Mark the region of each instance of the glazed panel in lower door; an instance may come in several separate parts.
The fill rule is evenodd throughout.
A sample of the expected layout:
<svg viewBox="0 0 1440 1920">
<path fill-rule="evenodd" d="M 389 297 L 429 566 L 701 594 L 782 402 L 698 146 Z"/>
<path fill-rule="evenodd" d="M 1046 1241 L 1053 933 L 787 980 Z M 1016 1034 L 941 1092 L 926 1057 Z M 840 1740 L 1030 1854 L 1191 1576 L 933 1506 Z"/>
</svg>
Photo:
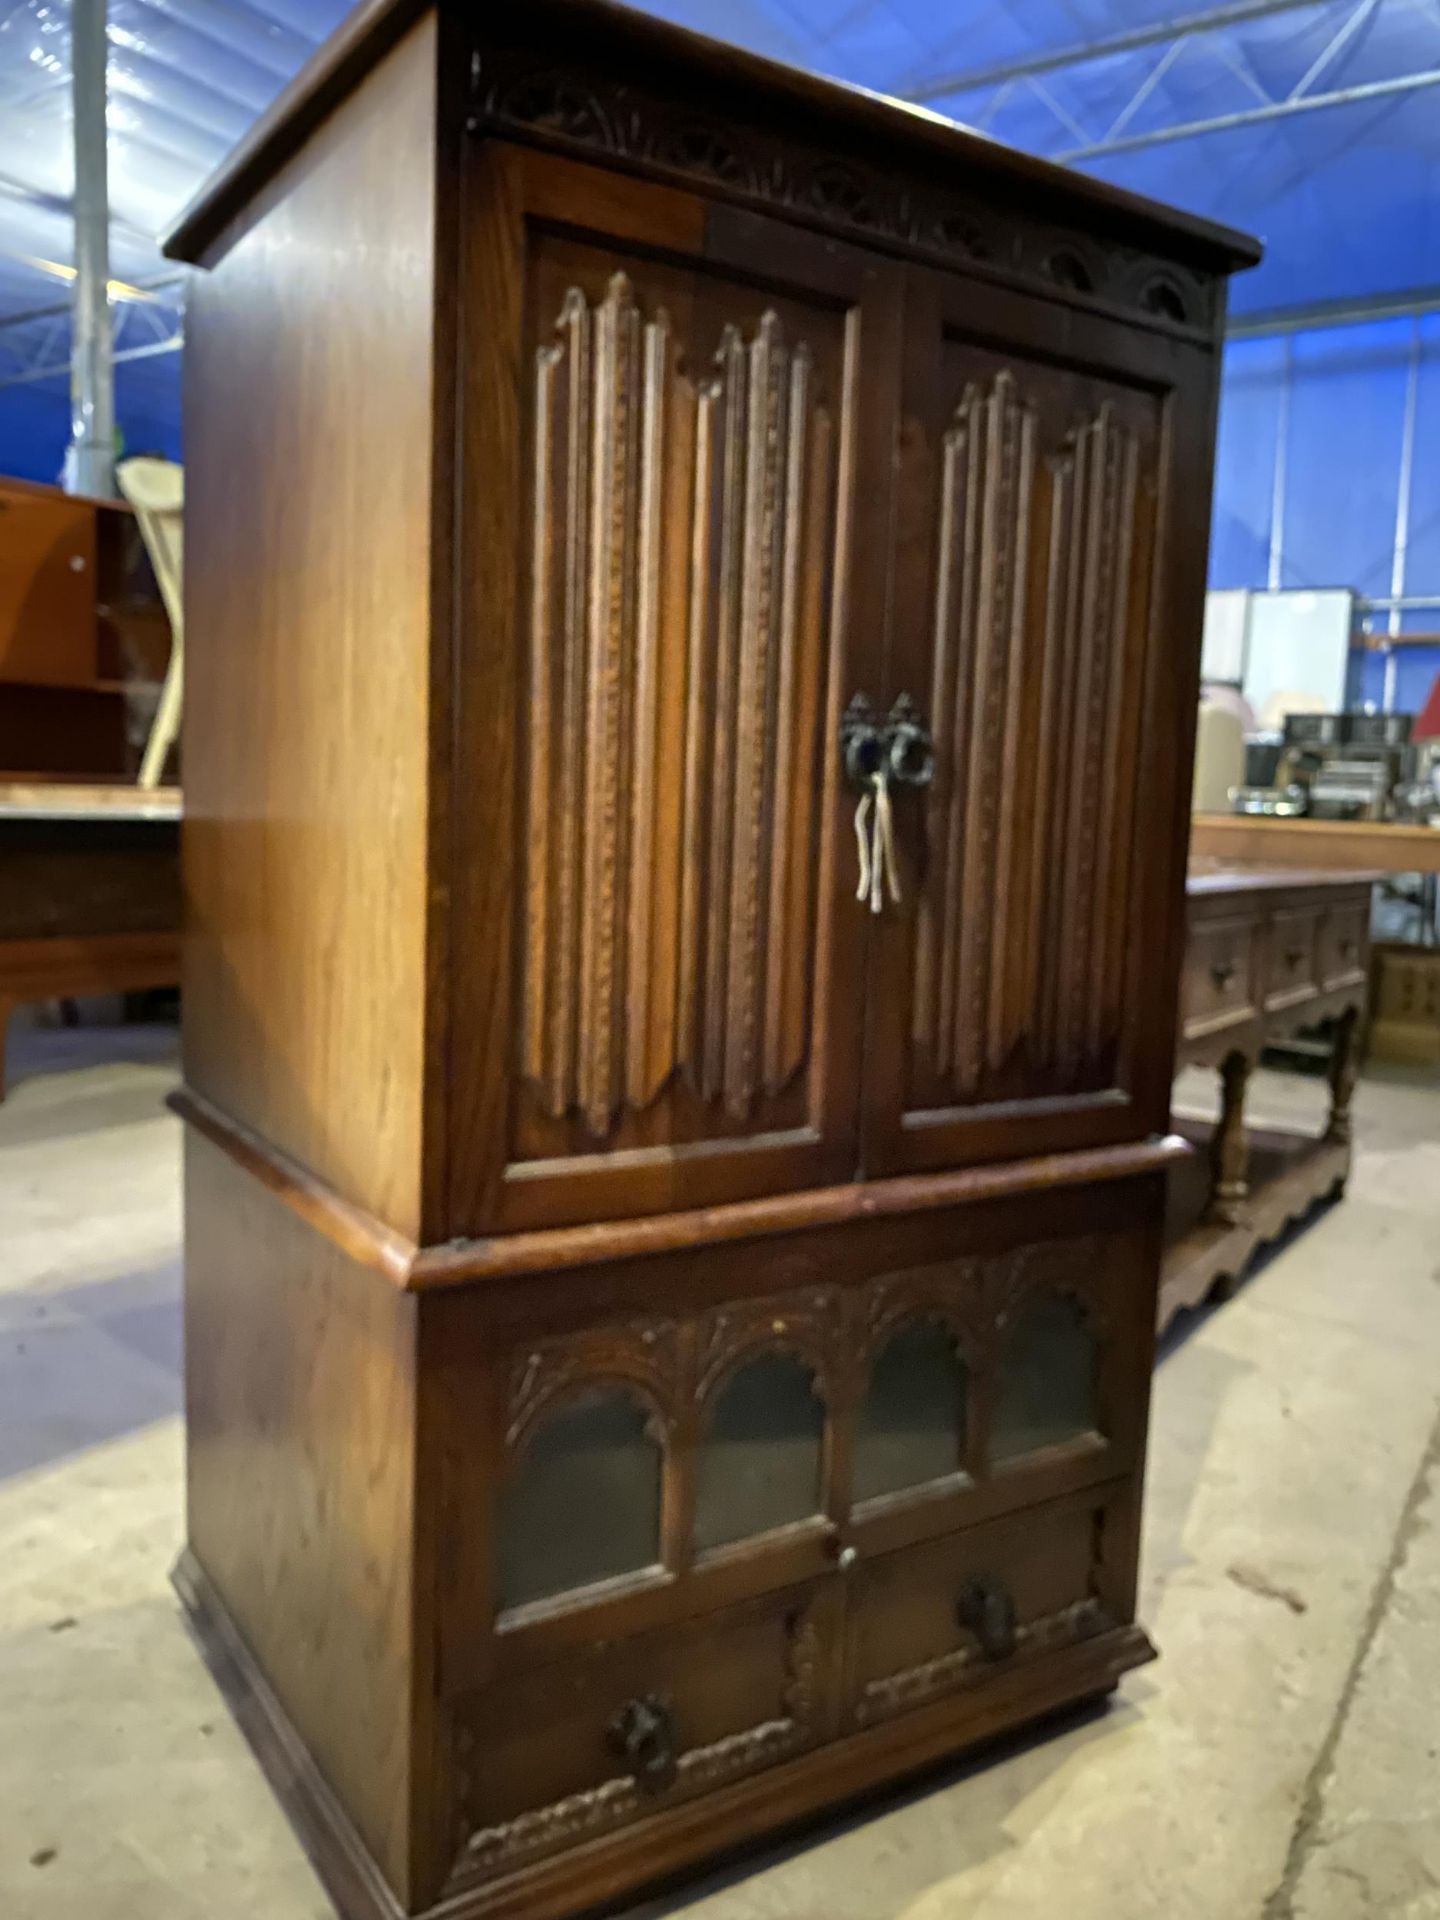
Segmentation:
<svg viewBox="0 0 1440 1920">
<path fill-rule="evenodd" d="M 525 209 L 514 268 L 525 284 L 519 336 L 519 443 L 498 475 L 492 453 L 475 489 L 512 488 L 516 496 L 513 720 L 501 766 L 464 773 L 464 813 L 497 808 L 496 783 L 513 777 L 513 991 L 508 1012 L 479 968 L 475 1006 L 462 979 L 462 1022 L 503 1021 L 513 1074 L 479 1193 L 470 1180 L 463 1226 L 533 1227 L 685 1206 L 847 1177 L 853 1169 L 863 923 L 844 896 L 834 715 L 838 691 L 877 642 L 884 567 L 868 443 L 894 428 L 882 394 L 899 304 L 894 271 L 798 235 L 768 245 L 763 221 L 736 258 L 722 217 L 703 202 L 529 154 L 490 161 L 514 175 Z M 488 625 L 475 633 L 477 683 L 497 642 Z"/>
<path fill-rule="evenodd" d="M 862 1560 L 849 1575 L 847 1711 L 850 1724 L 868 1726 L 925 1705 L 1125 1623 L 1132 1617 L 1134 1571 L 1128 1482 L 1059 1500 L 910 1548 Z"/>
<path fill-rule="evenodd" d="M 484 1879 L 663 1811 L 725 1781 L 755 1773 L 816 1743 L 832 1730 L 840 1607 L 837 1579 L 755 1601 L 680 1628 L 596 1646 L 457 1701 L 451 1711 L 459 1848 L 453 1883 Z"/>
<path fill-rule="evenodd" d="M 863 1332 L 855 1343 L 854 1418 L 847 1425 L 850 1501 L 842 1532 L 864 1558 L 889 1552 L 1088 1485 L 1110 1483 L 1142 1457 L 1153 1277 L 1144 1233 L 1116 1230 L 1023 1245 L 997 1254 L 937 1261 L 876 1276 L 862 1295 Z"/>
</svg>

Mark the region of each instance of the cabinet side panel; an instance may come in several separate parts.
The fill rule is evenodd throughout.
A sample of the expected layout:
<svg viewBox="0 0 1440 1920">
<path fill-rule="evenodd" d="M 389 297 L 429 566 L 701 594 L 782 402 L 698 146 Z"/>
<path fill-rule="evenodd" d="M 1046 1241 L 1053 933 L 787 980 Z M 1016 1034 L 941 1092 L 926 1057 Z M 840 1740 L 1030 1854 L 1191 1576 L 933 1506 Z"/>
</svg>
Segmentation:
<svg viewBox="0 0 1440 1920">
<path fill-rule="evenodd" d="M 186 857 L 189 927 L 185 976 L 187 1078 L 196 1089 L 406 1234 L 418 1231 L 424 968 L 427 696 L 430 602 L 435 126 L 434 19 L 417 26 L 314 134 L 210 273 L 198 275 L 187 324 Z"/>
<path fill-rule="evenodd" d="M 415 1393 L 413 1300 L 352 1263 L 217 1150 L 191 1133 L 186 1148 L 186 1316 L 189 1543 L 193 1553 L 310 1754 L 393 1887 L 407 1886 L 411 1703 Z"/>
</svg>

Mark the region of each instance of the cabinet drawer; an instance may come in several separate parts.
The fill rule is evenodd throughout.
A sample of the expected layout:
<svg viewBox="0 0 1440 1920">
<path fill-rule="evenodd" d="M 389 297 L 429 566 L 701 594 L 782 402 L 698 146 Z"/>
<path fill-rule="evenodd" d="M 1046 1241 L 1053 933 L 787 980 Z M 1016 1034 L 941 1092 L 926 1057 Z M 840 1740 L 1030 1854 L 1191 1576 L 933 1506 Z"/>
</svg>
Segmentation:
<svg viewBox="0 0 1440 1920">
<path fill-rule="evenodd" d="M 864 1726 L 983 1682 L 994 1674 L 1077 1642 L 1129 1620 L 1134 1598 L 1116 1571 L 1129 1557 L 1111 1546 L 1110 1537 L 1134 1511 L 1128 1482 L 1059 1501 L 1020 1515 L 868 1561 L 852 1574 L 848 1696 L 852 1721 Z"/>
<path fill-rule="evenodd" d="M 1244 1023 L 1253 1017 L 1256 1009 L 1255 923 L 1237 919 L 1198 925 L 1191 930 L 1186 950 L 1182 998 L 1183 1035 L 1191 1040 Z"/>
<path fill-rule="evenodd" d="M 1361 983 L 1365 980 L 1369 919 L 1369 908 L 1367 904 L 1333 909 L 1324 916 L 1320 931 L 1320 977 L 1326 991 Z"/>
<path fill-rule="evenodd" d="M 1323 916 L 1314 910 L 1277 913 L 1268 928 L 1268 956 L 1266 972 L 1265 1007 L 1268 1012 L 1281 1011 L 1301 1004 L 1318 995 L 1320 972 L 1320 929 Z"/>
<path fill-rule="evenodd" d="M 674 1805 L 693 1794 L 787 1758 L 825 1736 L 841 1592 L 834 1581 L 784 1593 L 667 1631 L 589 1647 L 586 1651 L 459 1700 L 453 1730 L 459 1821 L 466 1838 L 457 1875 L 480 1879 Z"/>
</svg>

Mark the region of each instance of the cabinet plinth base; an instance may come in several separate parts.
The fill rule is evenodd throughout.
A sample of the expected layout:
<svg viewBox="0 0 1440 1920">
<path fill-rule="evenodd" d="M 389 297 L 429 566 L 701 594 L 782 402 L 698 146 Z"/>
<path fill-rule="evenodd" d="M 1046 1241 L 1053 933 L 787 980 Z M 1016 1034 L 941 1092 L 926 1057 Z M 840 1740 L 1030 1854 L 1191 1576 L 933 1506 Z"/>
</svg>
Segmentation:
<svg viewBox="0 0 1440 1920">
<path fill-rule="evenodd" d="M 1155 1648 L 1139 1625 L 1126 1625 L 997 1675 L 993 1682 L 863 1732 L 839 1738 L 771 1769 L 522 1871 L 446 1894 L 419 1914 L 426 1920 L 548 1920 L 640 1890 L 699 1862 L 793 1826 L 1069 1706 L 1107 1695 L 1125 1672 L 1154 1658 Z M 265 1774 L 344 1920 L 406 1920 L 406 1912 L 391 1892 L 262 1673 L 213 1584 L 188 1548 L 173 1569 L 173 1582 L 203 1656 Z"/>
<path fill-rule="evenodd" d="M 306 1852 L 340 1913 L 348 1920 L 405 1920 L 404 1910 L 393 1895 L 250 1650 L 219 1593 L 190 1548 L 183 1548 L 170 1577 L 203 1659 Z"/>
</svg>

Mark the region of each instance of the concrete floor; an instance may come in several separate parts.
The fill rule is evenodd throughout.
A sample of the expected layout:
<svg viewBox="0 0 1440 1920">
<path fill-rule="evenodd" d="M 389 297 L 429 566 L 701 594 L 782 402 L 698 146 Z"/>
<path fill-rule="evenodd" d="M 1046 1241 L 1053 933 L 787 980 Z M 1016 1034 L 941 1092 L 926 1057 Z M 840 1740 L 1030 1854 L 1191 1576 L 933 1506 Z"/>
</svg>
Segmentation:
<svg viewBox="0 0 1440 1920">
<path fill-rule="evenodd" d="M 1279 1252 L 1231 1304 L 1181 1323 L 1157 1374 L 1142 1611 L 1163 1659 L 1127 1680 L 1110 1711 L 1069 1723 L 1047 1741 L 1016 1742 L 988 1766 L 954 1770 L 855 1819 L 639 1910 L 646 1920 L 1031 1920 L 1347 1920 L 1440 1918 L 1440 1501 L 1440 1088 L 1397 1078 L 1364 1081 L 1357 1100 L 1359 1155 L 1349 1198 Z M 13 1091 L 0 1122 L 0 1920 L 324 1920 L 331 1910 L 183 1631 L 165 1578 L 181 1537 L 178 1126 L 159 1106 L 174 1074 L 172 1036 L 134 1030 L 17 1035 Z M 1314 1083 L 1264 1075 L 1260 1117 L 1321 1110 Z"/>
</svg>

